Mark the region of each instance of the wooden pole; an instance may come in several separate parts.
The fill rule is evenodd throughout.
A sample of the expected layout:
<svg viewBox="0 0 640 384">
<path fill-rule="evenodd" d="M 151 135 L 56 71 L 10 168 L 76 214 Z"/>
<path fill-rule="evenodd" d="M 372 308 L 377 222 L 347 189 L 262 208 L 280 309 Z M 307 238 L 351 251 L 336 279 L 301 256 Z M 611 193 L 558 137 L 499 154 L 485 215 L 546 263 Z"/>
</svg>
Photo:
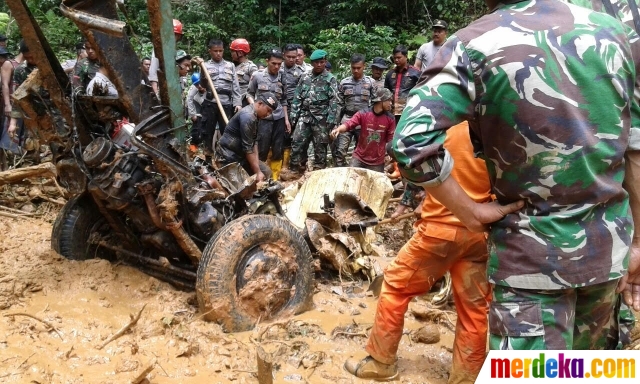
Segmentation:
<svg viewBox="0 0 640 384">
<path fill-rule="evenodd" d="M 271 354 L 266 353 L 262 346 L 257 346 L 257 376 L 259 384 L 273 384 L 273 376 L 272 372 L 273 368 L 273 363 Z"/>
<path fill-rule="evenodd" d="M 205 73 L 204 74 L 211 88 L 213 93 L 216 100 L 216 103 L 223 118 L 226 124 L 228 123 L 228 119 L 219 99 L 218 95 L 211 78 L 206 67 L 205 63 L 203 59 L 199 57 L 196 57 L 191 60 L 201 67 L 201 73 Z"/>
</svg>

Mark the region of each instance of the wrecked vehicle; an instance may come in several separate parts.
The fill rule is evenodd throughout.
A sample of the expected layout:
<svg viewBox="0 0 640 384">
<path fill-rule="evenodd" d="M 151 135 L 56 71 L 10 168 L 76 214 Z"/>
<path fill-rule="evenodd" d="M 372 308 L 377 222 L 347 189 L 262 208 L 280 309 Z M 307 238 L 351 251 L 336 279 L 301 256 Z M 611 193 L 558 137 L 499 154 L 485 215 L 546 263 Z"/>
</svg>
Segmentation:
<svg viewBox="0 0 640 384">
<path fill-rule="evenodd" d="M 116 1 L 64 0 L 61 5 L 62 13 L 73 21 L 96 51 L 98 58 L 118 92 L 118 97 L 82 95 L 72 92 L 71 84 L 24 0 L 7 0 L 8 5 L 35 60 L 37 68 L 14 94 L 14 100 L 25 113 L 25 126 L 34 137 L 50 147 L 60 183 L 69 193 L 70 199 L 57 216 L 51 235 L 53 249 L 68 259 L 83 260 L 96 257 L 122 260 L 153 276 L 184 289 L 196 289 L 199 306 L 204 318 L 220 323 L 226 332 L 249 330 L 258 322 L 305 311 L 312 306 L 313 282 L 313 262 L 309 248 L 299 230 L 286 219 L 278 198 L 281 185 L 271 181 L 259 186 L 238 163 L 216 169 L 200 160 L 186 161 L 183 137 L 185 130 L 177 72 L 172 59 L 175 55 L 170 2 L 166 0 L 148 0 L 148 7 L 155 51 L 161 65 L 160 98 L 156 96 L 140 69 L 140 61 L 127 37 L 125 23 L 119 20 Z"/>
</svg>

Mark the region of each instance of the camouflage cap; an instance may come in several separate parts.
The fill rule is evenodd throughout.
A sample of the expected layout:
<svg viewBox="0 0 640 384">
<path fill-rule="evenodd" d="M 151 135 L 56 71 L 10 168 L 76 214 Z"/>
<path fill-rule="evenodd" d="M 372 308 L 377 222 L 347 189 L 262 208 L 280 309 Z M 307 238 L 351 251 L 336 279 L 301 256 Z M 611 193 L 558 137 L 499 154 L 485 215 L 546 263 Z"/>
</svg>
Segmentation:
<svg viewBox="0 0 640 384">
<path fill-rule="evenodd" d="M 386 88 L 378 88 L 373 98 L 372 97 L 372 102 L 382 102 L 393 99 L 392 98 L 392 94 L 390 90 Z"/>
<path fill-rule="evenodd" d="M 176 51 L 176 59 L 175 57 L 176 62 L 178 62 L 186 58 L 190 60 L 191 58 L 191 56 L 187 54 L 184 50 L 180 50 Z"/>
<path fill-rule="evenodd" d="M 327 55 L 327 52 L 323 50 L 316 50 L 311 54 L 310 59 L 312 61 L 318 60 L 325 59 Z"/>
<path fill-rule="evenodd" d="M 262 92 L 257 98 L 257 100 L 260 101 L 271 108 L 272 110 L 276 110 L 278 108 L 279 104 L 277 98 L 274 93 L 270 92 Z"/>
</svg>

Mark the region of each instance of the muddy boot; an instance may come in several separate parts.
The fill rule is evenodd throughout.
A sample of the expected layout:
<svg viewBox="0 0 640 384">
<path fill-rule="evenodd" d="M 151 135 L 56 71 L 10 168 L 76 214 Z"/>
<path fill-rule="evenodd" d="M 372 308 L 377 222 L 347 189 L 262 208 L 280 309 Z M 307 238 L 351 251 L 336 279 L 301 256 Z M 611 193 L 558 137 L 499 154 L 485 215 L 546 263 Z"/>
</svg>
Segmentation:
<svg viewBox="0 0 640 384">
<path fill-rule="evenodd" d="M 290 148 L 286 148 L 285 150 L 284 148 L 283 156 L 282 165 L 281 169 L 284 170 L 289 168 L 289 165 L 291 150 Z"/>
<path fill-rule="evenodd" d="M 363 359 L 359 361 L 355 359 L 348 359 L 343 366 L 346 371 L 359 378 L 366 379 L 372 379 L 380 381 L 387 381 L 396 379 L 398 376 L 397 364 L 386 364 L 379 362 L 369 355 Z"/>
<path fill-rule="evenodd" d="M 282 169 L 279 175 L 279 179 L 282 181 L 290 181 L 299 179 L 303 174 L 300 172 L 290 169 Z"/>
<path fill-rule="evenodd" d="M 282 160 L 272 160 L 269 162 L 269 166 L 272 172 L 272 178 L 275 182 L 276 181 L 280 178 L 279 177 L 282 167 Z"/>
</svg>

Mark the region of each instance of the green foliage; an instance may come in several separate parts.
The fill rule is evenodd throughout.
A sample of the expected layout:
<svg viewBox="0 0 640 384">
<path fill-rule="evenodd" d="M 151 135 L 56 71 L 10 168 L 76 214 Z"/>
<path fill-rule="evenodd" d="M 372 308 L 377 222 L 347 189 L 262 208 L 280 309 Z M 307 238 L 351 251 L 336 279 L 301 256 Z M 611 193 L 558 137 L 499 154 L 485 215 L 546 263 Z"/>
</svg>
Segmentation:
<svg viewBox="0 0 640 384">
<path fill-rule="evenodd" d="M 450 24 L 450 33 L 466 25 L 486 11 L 483 0 L 353 0 L 341 1 L 319 0 L 242 0 L 227 1 L 207 0 L 172 0 L 173 16 L 183 22 L 185 35 L 177 47 L 192 54 L 208 58 L 206 43 L 213 38 L 222 39 L 228 45 L 233 38 L 244 37 L 252 44 L 251 58 L 257 60 L 263 59 L 265 53 L 273 47 L 281 47 L 288 43 L 300 43 L 306 45 L 309 52 L 315 48 L 324 48 L 330 53 L 335 72 L 347 73 L 350 55 L 357 52 L 365 54 L 368 60 L 375 56 L 387 57 L 396 44 L 405 44 L 413 51 L 429 39 L 432 19 L 444 19 Z M 26 0 L 29 6 L 54 50 L 62 60 L 74 56 L 73 47 L 82 38 L 75 25 L 61 15 L 59 10 L 60 0 Z M 129 36 L 136 52 L 141 56 L 149 56 L 152 48 L 146 0 L 127 0 L 125 4 L 126 10 L 120 18 L 127 22 Z M 15 51 L 20 37 L 15 21 L 11 19 L 5 26 L 0 19 L 0 34 L 7 30 L 11 48 Z M 0 12 L 9 12 L 6 2 L 1 1 Z M 230 60 L 228 49 L 224 56 Z"/>
<path fill-rule="evenodd" d="M 351 55 L 357 53 L 364 54 L 368 61 L 377 56 L 387 57 L 397 43 L 396 31 L 392 28 L 387 26 L 376 26 L 367 30 L 363 24 L 348 24 L 336 29 L 326 29 L 319 32 L 315 43 L 310 46 L 314 49 L 323 49 L 327 51 L 329 55 L 328 59 L 332 64 L 333 68 L 333 72 L 338 78 L 342 78 L 349 74 L 350 60 Z"/>
</svg>

